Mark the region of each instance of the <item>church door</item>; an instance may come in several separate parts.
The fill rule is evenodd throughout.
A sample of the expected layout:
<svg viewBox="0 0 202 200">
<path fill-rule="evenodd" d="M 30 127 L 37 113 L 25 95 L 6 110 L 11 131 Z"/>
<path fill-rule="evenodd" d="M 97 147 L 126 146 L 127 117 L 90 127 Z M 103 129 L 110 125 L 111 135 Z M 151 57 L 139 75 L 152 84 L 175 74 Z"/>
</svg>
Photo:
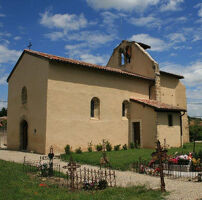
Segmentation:
<svg viewBox="0 0 202 200">
<path fill-rule="evenodd" d="M 28 142 L 28 125 L 27 121 L 23 120 L 21 123 L 21 149 L 23 150 L 27 150 Z"/>
<path fill-rule="evenodd" d="M 140 122 L 133 122 L 133 137 L 134 141 L 133 141 L 136 147 L 139 146 L 140 146 L 141 142 L 140 144 Z"/>
</svg>

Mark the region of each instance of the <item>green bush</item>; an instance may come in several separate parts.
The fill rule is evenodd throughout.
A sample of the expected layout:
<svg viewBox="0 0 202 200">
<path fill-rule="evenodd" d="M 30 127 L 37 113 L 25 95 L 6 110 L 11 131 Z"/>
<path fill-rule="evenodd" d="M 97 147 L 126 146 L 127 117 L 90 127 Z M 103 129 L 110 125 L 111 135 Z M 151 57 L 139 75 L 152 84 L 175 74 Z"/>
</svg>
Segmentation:
<svg viewBox="0 0 202 200">
<path fill-rule="evenodd" d="M 96 147 L 97 152 L 98 151 L 102 151 L 103 147 L 102 144 L 97 144 Z"/>
<path fill-rule="evenodd" d="M 127 150 L 128 149 L 127 144 L 124 144 L 122 147 L 123 150 Z"/>
<path fill-rule="evenodd" d="M 122 145 L 118 144 L 120 145 L 115 145 L 114 148 L 115 151 L 119 151 L 120 150 L 120 146 Z"/>
<path fill-rule="evenodd" d="M 135 145 L 132 141 L 129 146 L 130 146 L 130 149 L 134 149 L 135 147 Z"/>
<path fill-rule="evenodd" d="M 112 146 L 109 141 L 106 141 L 106 149 L 107 151 L 111 151 L 112 150 Z"/>
<path fill-rule="evenodd" d="M 88 152 L 92 152 L 92 150 L 93 152 L 92 147 L 88 147 Z"/>
<path fill-rule="evenodd" d="M 66 154 L 70 154 L 71 153 L 71 149 L 70 145 L 67 144 L 65 148 L 65 152 Z"/>
<path fill-rule="evenodd" d="M 88 152 L 92 152 L 93 151 L 92 147 L 93 145 L 92 144 L 92 140 L 89 144 L 88 142 L 88 149 L 87 147 L 88 151 Z"/>
<path fill-rule="evenodd" d="M 82 150 L 80 146 L 79 148 L 75 149 L 75 153 L 80 154 L 82 153 Z"/>
</svg>

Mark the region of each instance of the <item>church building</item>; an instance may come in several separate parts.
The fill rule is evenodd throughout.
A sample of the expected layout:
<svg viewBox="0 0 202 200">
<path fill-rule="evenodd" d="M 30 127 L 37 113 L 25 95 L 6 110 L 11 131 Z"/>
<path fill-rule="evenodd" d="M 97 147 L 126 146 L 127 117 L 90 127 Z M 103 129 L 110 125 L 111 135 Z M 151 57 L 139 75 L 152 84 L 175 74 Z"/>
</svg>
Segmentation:
<svg viewBox="0 0 202 200">
<path fill-rule="evenodd" d="M 145 50 L 151 47 L 142 43 L 128 41 L 124 40 L 114 50 L 106 66 L 101 66 L 71 59 L 31 50 L 24 50 L 8 78 L 8 149 L 33 151 L 39 153 L 48 153 L 51 145 L 54 147 L 54 151 L 58 153 L 64 152 L 64 147 L 68 144 L 74 149 L 80 147 L 87 151 L 88 143 L 92 142 L 93 145 L 101 143 L 103 139 L 107 140 L 113 145 L 134 143 L 142 148 L 154 148 L 156 140 L 160 140 L 162 144 L 171 147 L 178 147 L 189 141 L 189 131 L 187 115 L 186 93 L 186 89 L 181 80 L 183 76 L 159 70 L 159 65 Z"/>
</svg>

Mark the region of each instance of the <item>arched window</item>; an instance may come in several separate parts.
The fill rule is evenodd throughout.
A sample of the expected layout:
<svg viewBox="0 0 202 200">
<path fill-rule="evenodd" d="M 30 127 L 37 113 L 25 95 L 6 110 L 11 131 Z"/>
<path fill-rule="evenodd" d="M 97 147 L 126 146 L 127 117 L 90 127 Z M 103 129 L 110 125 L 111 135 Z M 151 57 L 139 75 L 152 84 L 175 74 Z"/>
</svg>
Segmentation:
<svg viewBox="0 0 202 200">
<path fill-rule="evenodd" d="M 90 114 L 91 118 L 94 118 L 99 119 L 100 115 L 100 101 L 97 97 L 93 97 L 95 98 L 92 98 L 90 105 Z"/>
<path fill-rule="evenodd" d="M 128 116 L 129 104 L 127 100 L 125 100 L 124 102 L 123 100 L 122 107 L 122 117 L 127 117 L 128 119 Z"/>
<path fill-rule="evenodd" d="M 25 86 L 22 88 L 21 95 L 21 100 L 22 104 L 26 104 L 27 102 L 27 88 Z"/>
</svg>

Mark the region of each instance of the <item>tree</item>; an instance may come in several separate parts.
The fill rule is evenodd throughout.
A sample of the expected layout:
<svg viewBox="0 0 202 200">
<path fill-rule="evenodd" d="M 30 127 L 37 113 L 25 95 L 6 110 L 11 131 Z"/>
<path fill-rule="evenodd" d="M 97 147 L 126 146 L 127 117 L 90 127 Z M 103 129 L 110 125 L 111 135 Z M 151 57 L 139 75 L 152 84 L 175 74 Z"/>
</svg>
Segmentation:
<svg viewBox="0 0 202 200">
<path fill-rule="evenodd" d="M 0 117 L 7 116 L 7 109 L 3 107 L 0 112 Z"/>
</svg>

